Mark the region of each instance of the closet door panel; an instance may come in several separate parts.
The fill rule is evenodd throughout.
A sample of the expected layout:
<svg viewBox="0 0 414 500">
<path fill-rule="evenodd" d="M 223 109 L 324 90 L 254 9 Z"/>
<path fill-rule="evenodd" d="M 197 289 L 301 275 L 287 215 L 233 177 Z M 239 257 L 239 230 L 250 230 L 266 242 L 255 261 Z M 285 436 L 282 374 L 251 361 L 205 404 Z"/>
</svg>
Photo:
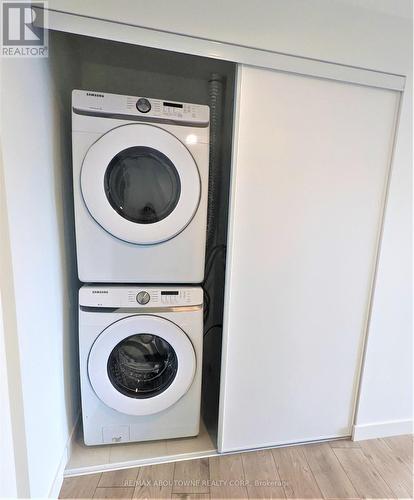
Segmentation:
<svg viewBox="0 0 414 500">
<path fill-rule="evenodd" d="M 386 189 L 391 160 L 399 98 L 399 92 L 243 66 L 238 69 L 238 84 L 229 232 L 219 429 L 219 450 L 226 451 L 350 435 Z"/>
</svg>

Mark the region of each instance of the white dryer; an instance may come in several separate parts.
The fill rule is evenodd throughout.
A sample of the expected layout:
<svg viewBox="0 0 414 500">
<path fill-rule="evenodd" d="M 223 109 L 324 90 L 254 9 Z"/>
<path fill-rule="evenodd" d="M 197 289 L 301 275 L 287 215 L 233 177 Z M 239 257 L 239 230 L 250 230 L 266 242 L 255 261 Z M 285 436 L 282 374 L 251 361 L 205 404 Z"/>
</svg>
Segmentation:
<svg viewBox="0 0 414 500">
<path fill-rule="evenodd" d="M 79 279 L 84 282 L 138 283 L 198 283 L 203 281 L 206 233 L 209 151 L 209 106 L 94 92 L 74 90 L 72 94 L 72 132 L 75 220 L 78 269 Z"/>
<path fill-rule="evenodd" d="M 153 440 L 197 435 L 199 431 L 202 366 L 203 326 L 203 295 L 201 287 L 153 287 L 85 285 L 79 291 L 79 332 L 81 388 L 84 440 L 87 445 Z"/>
</svg>

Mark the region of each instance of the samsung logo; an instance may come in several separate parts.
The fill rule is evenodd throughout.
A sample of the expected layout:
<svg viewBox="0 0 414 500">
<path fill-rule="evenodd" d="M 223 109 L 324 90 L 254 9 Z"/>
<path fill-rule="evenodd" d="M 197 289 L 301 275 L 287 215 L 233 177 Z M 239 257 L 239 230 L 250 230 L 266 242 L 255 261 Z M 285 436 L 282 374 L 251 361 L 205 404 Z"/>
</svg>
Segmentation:
<svg viewBox="0 0 414 500">
<path fill-rule="evenodd" d="M 107 294 L 109 293 L 108 290 L 92 290 L 92 293 L 95 294 Z"/>
<path fill-rule="evenodd" d="M 102 94 L 87 92 L 86 95 L 88 96 L 99 97 L 103 98 L 105 96 Z"/>
</svg>

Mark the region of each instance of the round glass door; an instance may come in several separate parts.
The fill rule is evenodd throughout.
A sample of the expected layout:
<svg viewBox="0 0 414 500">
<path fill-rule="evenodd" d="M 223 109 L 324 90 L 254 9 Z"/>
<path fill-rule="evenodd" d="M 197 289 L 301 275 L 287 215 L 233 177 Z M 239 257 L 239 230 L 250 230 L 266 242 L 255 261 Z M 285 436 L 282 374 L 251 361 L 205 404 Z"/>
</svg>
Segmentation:
<svg viewBox="0 0 414 500">
<path fill-rule="evenodd" d="M 81 191 L 86 206 L 93 219 L 103 228 L 113 236 L 127 242 L 144 245 L 158 243 L 169 240 L 179 234 L 192 220 L 198 208 L 201 195 L 201 182 L 196 162 L 186 146 L 174 135 L 156 126 L 144 124 L 129 124 L 112 129 L 97 140 L 89 149 L 84 158 L 81 171 Z"/>
<path fill-rule="evenodd" d="M 148 398 L 156 396 L 166 390 L 174 380 L 178 369 L 178 360 L 175 352 L 171 345 L 163 339 L 155 335 L 147 334 L 135 334 L 121 341 L 112 351 L 109 357 L 107 368 L 109 377 L 115 388 L 128 397 L 137 398 Z"/>
<path fill-rule="evenodd" d="M 134 146 L 120 152 L 112 159 L 106 171 L 104 180 L 106 196 L 114 210 L 127 220 L 141 224 L 151 224 L 162 220 L 172 213 L 178 202 L 181 190 L 181 183 L 177 170 L 169 158 L 161 152 L 149 147 L 139 146 Z"/>
<path fill-rule="evenodd" d="M 187 391 L 191 385 L 196 371 L 196 359 L 193 345 L 183 330 L 176 324 L 162 317 L 145 314 L 128 316 L 108 326 L 96 339 L 91 348 L 88 359 L 88 374 L 91 385 L 98 398 L 109 407 L 122 413 L 133 415 L 147 415 L 159 412 L 176 403 Z"/>
</svg>

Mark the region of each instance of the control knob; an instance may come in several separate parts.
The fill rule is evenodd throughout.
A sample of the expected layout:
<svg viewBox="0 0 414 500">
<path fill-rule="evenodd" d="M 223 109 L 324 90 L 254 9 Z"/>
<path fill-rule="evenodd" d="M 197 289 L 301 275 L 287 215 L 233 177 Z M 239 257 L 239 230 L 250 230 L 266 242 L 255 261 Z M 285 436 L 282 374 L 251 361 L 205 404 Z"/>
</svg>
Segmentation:
<svg viewBox="0 0 414 500">
<path fill-rule="evenodd" d="M 150 296 L 148 292 L 144 291 L 142 291 L 138 293 L 136 297 L 137 302 L 142 305 L 146 305 L 150 300 Z"/>
<path fill-rule="evenodd" d="M 148 99 L 144 98 L 139 98 L 136 104 L 136 108 L 142 113 L 148 113 L 151 109 L 151 105 Z"/>
</svg>

